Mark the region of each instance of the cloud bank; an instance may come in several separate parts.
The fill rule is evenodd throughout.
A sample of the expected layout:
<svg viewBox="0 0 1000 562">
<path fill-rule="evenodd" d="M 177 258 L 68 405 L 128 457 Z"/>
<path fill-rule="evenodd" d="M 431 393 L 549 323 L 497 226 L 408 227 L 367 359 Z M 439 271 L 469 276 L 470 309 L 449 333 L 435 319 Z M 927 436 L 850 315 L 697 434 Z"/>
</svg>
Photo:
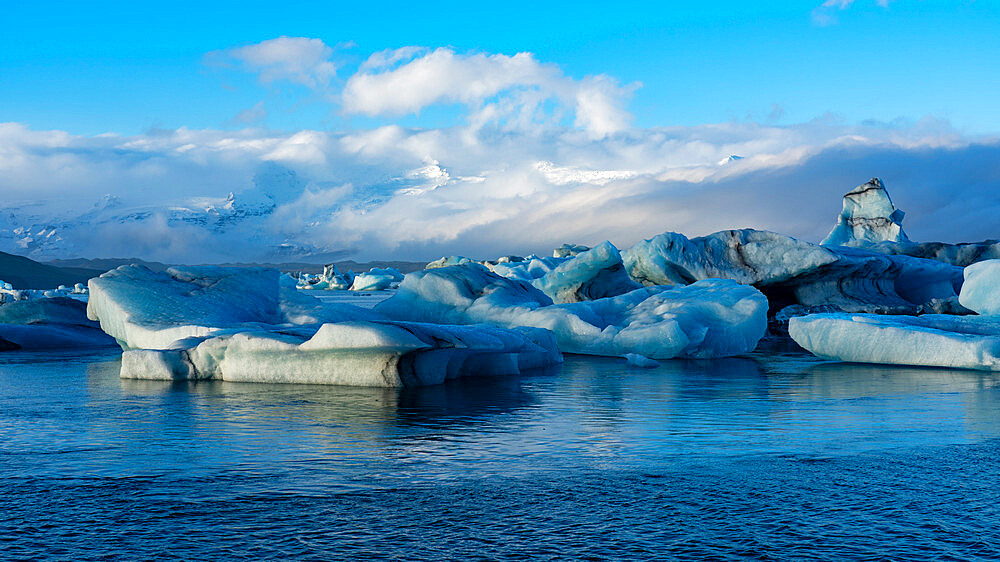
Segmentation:
<svg viewBox="0 0 1000 562">
<path fill-rule="evenodd" d="M 914 240 L 964 241 L 1000 237 L 1000 139 L 967 137 L 939 120 L 848 125 L 828 116 L 789 127 L 740 122 L 669 128 L 634 128 L 625 107 L 633 88 L 604 75 L 576 79 L 527 53 L 504 55 L 409 47 L 375 53 L 343 81 L 325 43 L 285 37 L 225 52 L 268 81 L 284 80 L 319 90 L 342 82 L 333 110 L 387 119 L 387 124 L 359 130 L 277 132 L 253 127 L 234 131 L 180 129 L 151 131 L 136 136 L 78 136 L 11 123 L 0 124 L 0 191 L 7 201 L 0 218 L 0 249 L 39 258 L 132 256 L 174 262 L 357 259 L 431 259 L 448 254 L 488 257 L 512 253 L 546 252 L 565 242 L 592 244 L 608 239 L 622 247 L 669 229 L 697 236 L 728 228 L 750 227 L 774 230 L 816 242 L 826 235 L 840 209 L 842 194 L 873 176 L 882 177 L 898 206 L 907 212 L 905 228 Z M 407 128 L 392 123 L 393 118 L 443 104 L 458 104 L 468 111 L 456 123 L 440 128 Z"/>
</svg>

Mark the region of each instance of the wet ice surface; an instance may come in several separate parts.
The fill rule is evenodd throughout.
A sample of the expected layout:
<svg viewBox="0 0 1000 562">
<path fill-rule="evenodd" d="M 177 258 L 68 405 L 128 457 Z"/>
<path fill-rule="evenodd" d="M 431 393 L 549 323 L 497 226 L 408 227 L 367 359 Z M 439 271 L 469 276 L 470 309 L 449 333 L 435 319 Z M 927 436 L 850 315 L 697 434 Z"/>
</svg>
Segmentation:
<svg viewBox="0 0 1000 562">
<path fill-rule="evenodd" d="M 548 558 L 698 557 L 841 558 L 1000 557 L 996 480 L 1000 474 L 1000 375 L 967 371 L 822 363 L 800 355 L 771 355 L 708 361 L 666 361 L 655 369 L 630 368 L 623 360 L 568 356 L 561 370 L 501 380 L 467 380 L 419 389 L 384 389 L 207 382 L 182 384 L 118 379 L 118 354 L 105 351 L 89 355 L 10 352 L 0 357 L 0 556 L 87 558 L 353 557 L 442 558 L 537 556 Z"/>
</svg>

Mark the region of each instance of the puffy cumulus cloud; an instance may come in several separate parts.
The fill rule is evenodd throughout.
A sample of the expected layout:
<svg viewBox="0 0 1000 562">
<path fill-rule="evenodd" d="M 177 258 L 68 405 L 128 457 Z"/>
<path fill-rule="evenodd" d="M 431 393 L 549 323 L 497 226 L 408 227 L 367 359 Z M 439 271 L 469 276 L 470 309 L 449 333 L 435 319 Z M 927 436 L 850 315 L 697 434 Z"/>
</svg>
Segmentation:
<svg viewBox="0 0 1000 562">
<path fill-rule="evenodd" d="M 337 72 L 337 65 L 332 61 L 333 49 L 318 38 L 294 37 L 284 36 L 254 44 L 212 52 L 205 56 L 208 64 L 235 65 L 247 71 L 258 73 L 261 81 L 265 83 L 270 83 L 283 80 L 315 89 L 325 89 Z"/>
<path fill-rule="evenodd" d="M 317 260 L 333 257 L 427 259 L 453 253 L 484 257 L 513 253 L 546 252 L 564 242 L 592 244 L 608 239 L 622 247 L 668 229 L 696 236 L 727 228 L 750 227 L 776 230 L 816 242 L 832 227 L 844 192 L 874 176 L 882 177 L 898 206 L 907 211 L 906 230 L 916 240 L 962 241 L 998 237 L 995 217 L 1000 211 L 1000 140 L 966 138 L 939 120 L 849 126 L 829 117 L 791 126 L 731 123 L 676 128 L 634 129 L 597 139 L 574 127 L 550 127 L 527 131 L 480 130 L 470 125 L 440 129 L 409 129 L 393 125 L 364 131 L 275 133 L 256 129 L 236 131 L 189 130 L 151 131 L 143 135 L 83 137 L 55 131 L 36 131 L 17 124 L 0 124 L 0 190 L 6 201 L 0 220 L 0 248 L 41 258 L 134 256 L 172 262 Z"/>
<path fill-rule="evenodd" d="M 342 108 L 345 113 L 373 116 L 394 116 L 416 113 L 429 106 L 441 104 L 461 104 L 471 108 L 470 122 L 480 126 L 501 121 L 523 129 L 536 122 L 558 122 L 564 109 L 575 113 L 575 123 L 595 138 L 622 131 L 628 126 L 631 116 L 625 109 L 625 104 L 638 84 L 621 86 L 612 77 L 601 75 L 576 80 L 566 76 L 557 65 L 541 63 L 530 53 L 523 52 L 512 55 L 479 53 L 461 54 L 447 48 L 427 49 L 416 46 L 374 53 L 347 82 L 342 93 Z M 545 103 L 553 100 L 560 108 L 547 114 Z"/>
</svg>

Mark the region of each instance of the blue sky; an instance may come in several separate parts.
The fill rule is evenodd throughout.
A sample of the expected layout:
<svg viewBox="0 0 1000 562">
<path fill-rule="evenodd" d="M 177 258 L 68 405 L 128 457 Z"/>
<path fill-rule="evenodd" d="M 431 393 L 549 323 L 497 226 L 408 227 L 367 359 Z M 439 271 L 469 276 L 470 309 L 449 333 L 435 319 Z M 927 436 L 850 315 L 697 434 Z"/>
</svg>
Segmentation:
<svg viewBox="0 0 1000 562">
<path fill-rule="evenodd" d="M 261 124 L 277 130 L 362 128 L 387 122 L 419 126 L 444 126 L 454 121 L 463 108 L 431 106 L 413 114 L 389 117 L 344 116 L 339 107 L 292 83 L 261 84 L 255 74 L 206 64 L 207 53 L 283 36 L 317 37 L 333 48 L 339 71 L 333 85 L 341 84 L 372 52 L 412 45 L 453 48 L 457 52 L 503 53 L 532 52 L 540 62 L 557 64 L 569 77 L 606 74 L 623 84 L 640 83 L 628 106 L 637 127 L 678 126 L 749 120 L 772 124 L 802 123 L 829 113 L 845 122 L 911 120 L 934 115 L 971 134 L 1000 131 L 1000 94 L 1000 3 L 979 1 L 894 0 L 883 6 L 873 0 L 857 0 L 847 6 L 820 7 L 821 0 L 794 2 L 664 2 L 634 3 L 442 2 L 431 5 L 411 2 L 175 2 L 159 4 L 103 2 L 6 5 L 0 28 L 0 122 L 15 121 L 36 129 L 56 129 L 88 135 L 110 132 L 133 134 L 153 128 L 239 128 L 235 116 L 264 100 L 269 111 Z"/>
</svg>

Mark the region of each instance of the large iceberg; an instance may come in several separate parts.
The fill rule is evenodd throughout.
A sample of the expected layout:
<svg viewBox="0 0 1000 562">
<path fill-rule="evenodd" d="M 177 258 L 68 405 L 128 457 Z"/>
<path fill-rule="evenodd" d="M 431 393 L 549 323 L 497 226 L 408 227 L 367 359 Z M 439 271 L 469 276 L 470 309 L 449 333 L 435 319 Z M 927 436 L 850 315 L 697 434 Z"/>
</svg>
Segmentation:
<svg viewBox="0 0 1000 562">
<path fill-rule="evenodd" d="M 866 183 L 856 187 L 845 195 L 843 201 L 843 209 L 834 227 L 822 244 L 830 245 L 862 247 L 879 242 L 908 242 L 909 240 L 902 229 L 903 211 L 895 207 L 880 178 L 873 178 Z"/>
<path fill-rule="evenodd" d="M 528 282 L 499 276 L 475 263 L 416 272 L 407 275 L 396 295 L 376 306 L 374 310 L 394 319 L 435 323 L 466 324 L 487 323 L 508 328 L 529 326 L 553 331 L 561 351 L 582 354 L 617 356 L 635 353 L 656 359 L 680 357 L 706 358 L 740 354 L 753 349 L 766 330 L 767 300 L 758 290 L 732 281 L 717 279 L 701 281 L 685 287 L 655 287 L 641 288 L 618 296 L 574 303 L 553 304 L 552 299 Z"/>
<path fill-rule="evenodd" d="M 800 346 L 821 357 L 845 361 L 1000 370 L 1000 259 L 970 265 L 965 271 L 965 281 L 958 298 L 964 306 L 982 314 L 978 316 L 959 316 L 932 314 L 918 316 L 827 313 L 790 318 L 789 333 Z"/>
<path fill-rule="evenodd" d="M 514 374 L 562 360 L 552 334 L 538 329 L 507 330 L 491 326 L 443 326 L 390 321 L 380 314 L 354 306 L 322 302 L 296 290 L 294 280 L 280 275 L 276 270 L 211 267 L 175 267 L 159 274 L 139 265 L 118 268 L 90 281 L 89 318 L 100 321 L 101 328 L 118 341 L 124 350 L 121 374 L 123 378 L 186 379 L 392 386 L 435 384 L 458 376 Z"/>
<path fill-rule="evenodd" d="M 903 256 L 884 255 L 857 248 L 816 245 L 773 232 L 744 229 L 723 231 L 690 240 L 681 234 L 669 232 L 638 243 L 622 253 L 626 270 L 632 278 L 646 285 L 681 285 L 708 278 L 724 278 L 755 286 L 767 295 L 775 312 L 788 305 L 833 306 L 848 312 L 873 312 L 914 313 L 930 310 L 958 308 L 954 302 L 963 281 L 961 268 L 935 261 Z"/>
<path fill-rule="evenodd" d="M 821 358 L 853 362 L 946 367 L 991 370 L 1000 370 L 1000 319 L 989 317 L 928 314 L 916 316 L 831 313 L 794 317 L 789 321 L 789 333 L 796 343 Z"/>
<path fill-rule="evenodd" d="M 75 299 L 61 296 L 48 298 L 25 299 L 0 305 L 0 350 L 33 349 L 58 349 L 113 346 L 115 341 L 104 333 L 97 324 L 87 319 L 86 304 Z"/>
</svg>

